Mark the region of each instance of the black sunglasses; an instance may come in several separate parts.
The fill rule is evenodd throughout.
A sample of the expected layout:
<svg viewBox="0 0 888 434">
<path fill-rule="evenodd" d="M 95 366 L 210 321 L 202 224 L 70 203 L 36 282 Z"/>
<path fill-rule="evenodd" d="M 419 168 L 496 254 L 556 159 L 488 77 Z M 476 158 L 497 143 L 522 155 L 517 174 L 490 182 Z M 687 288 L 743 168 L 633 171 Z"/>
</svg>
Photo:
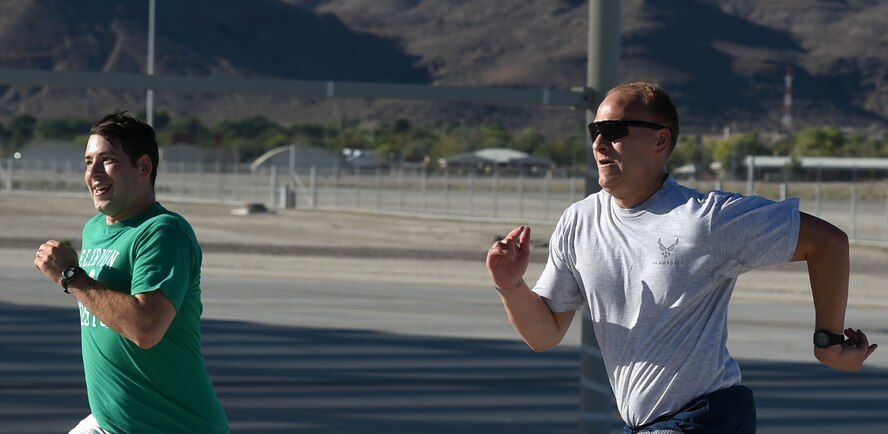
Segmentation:
<svg viewBox="0 0 888 434">
<path fill-rule="evenodd" d="M 588 128 L 593 143 L 599 134 L 607 141 L 613 142 L 625 137 L 629 134 L 629 126 L 634 126 L 652 129 L 668 129 L 671 131 L 670 127 L 650 122 L 634 120 L 608 120 L 589 123 Z"/>
</svg>

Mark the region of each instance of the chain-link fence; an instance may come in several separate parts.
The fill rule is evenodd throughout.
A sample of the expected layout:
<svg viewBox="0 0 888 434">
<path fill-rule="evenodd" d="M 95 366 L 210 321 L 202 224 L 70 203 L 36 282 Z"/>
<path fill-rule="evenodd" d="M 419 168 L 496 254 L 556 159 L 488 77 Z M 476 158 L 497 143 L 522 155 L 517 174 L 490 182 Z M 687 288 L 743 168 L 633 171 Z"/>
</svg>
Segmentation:
<svg viewBox="0 0 888 434">
<path fill-rule="evenodd" d="M 261 204 L 271 208 L 315 208 L 407 213 L 420 215 L 532 222 L 538 221 L 553 222 L 565 208 L 584 196 L 584 178 L 569 173 L 533 175 L 493 172 L 484 174 L 468 173 L 457 174 L 430 170 L 420 167 L 346 169 L 341 167 L 309 168 L 294 171 L 266 167 L 254 172 L 244 165 L 210 164 L 170 162 L 161 165 L 156 187 L 159 199 L 226 203 L 234 205 Z M 859 180 L 843 182 L 796 182 L 792 183 L 687 181 L 682 182 L 701 191 L 716 189 L 748 193 L 751 186 L 756 194 L 777 200 L 789 197 L 800 197 L 802 210 L 830 221 L 848 233 L 855 240 L 888 243 L 888 180 Z M 85 192 L 82 162 L 31 161 L 8 159 L 0 168 L 0 191 L 16 190 Z"/>
</svg>

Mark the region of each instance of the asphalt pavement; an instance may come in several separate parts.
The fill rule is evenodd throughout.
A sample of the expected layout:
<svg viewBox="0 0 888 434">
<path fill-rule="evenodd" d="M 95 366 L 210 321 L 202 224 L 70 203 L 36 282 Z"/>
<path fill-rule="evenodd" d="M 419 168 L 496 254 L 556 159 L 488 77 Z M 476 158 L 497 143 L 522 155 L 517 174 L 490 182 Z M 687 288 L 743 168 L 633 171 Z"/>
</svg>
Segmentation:
<svg viewBox="0 0 888 434">
<path fill-rule="evenodd" d="M 288 277 L 262 278 L 211 273 L 204 276 L 204 349 L 208 367 L 235 433 L 576 433 L 578 424 L 579 327 L 575 324 L 564 345 L 553 351 L 534 354 L 513 334 L 491 289 L 473 285 L 419 283 L 409 280 L 383 280 L 356 285 L 352 279 Z M 810 309 L 804 304 L 735 300 L 731 313 L 731 348 L 741 362 L 745 381 L 756 393 L 760 433 L 888 433 L 888 358 L 879 353 L 862 373 L 841 373 L 819 365 L 808 353 Z M 88 412 L 80 362 L 77 311 L 71 300 L 31 268 L 0 266 L 0 326 L 5 331 L 0 337 L 0 433 L 36 433 L 65 432 Z M 849 314 L 876 339 L 888 340 L 883 309 L 853 308 Z"/>
</svg>

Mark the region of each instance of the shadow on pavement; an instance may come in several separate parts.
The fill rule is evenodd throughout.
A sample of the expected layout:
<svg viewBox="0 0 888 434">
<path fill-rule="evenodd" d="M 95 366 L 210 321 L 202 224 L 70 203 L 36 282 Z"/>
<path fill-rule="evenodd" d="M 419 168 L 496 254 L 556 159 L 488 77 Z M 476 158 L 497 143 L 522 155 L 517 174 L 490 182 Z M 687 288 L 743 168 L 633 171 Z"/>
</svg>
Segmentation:
<svg viewBox="0 0 888 434">
<path fill-rule="evenodd" d="M 232 432 L 268 434 L 301 432 L 322 433 L 575 433 L 578 425 L 578 354 L 576 346 L 538 354 L 516 341 L 458 338 L 437 338 L 348 329 L 314 329 L 204 319 L 204 350 L 209 370 L 229 416 Z M 88 413 L 79 349 L 78 310 L 0 303 L 0 423 L 0 433 L 32 433 L 65 432 Z M 813 363 L 741 361 L 745 382 L 755 390 L 759 417 L 759 433 L 800 432 L 888 432 L 888 371 L 871 369 L 857 374 L 840 373 Z"/>
</svg>

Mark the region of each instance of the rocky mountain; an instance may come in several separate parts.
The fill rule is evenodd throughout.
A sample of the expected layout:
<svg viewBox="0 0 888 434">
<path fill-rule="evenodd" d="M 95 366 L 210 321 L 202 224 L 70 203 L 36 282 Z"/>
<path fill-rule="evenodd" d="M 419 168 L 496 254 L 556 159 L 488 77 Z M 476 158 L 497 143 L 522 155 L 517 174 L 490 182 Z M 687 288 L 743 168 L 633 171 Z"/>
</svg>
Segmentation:
<svg viewBox="0 0 888 434">
<path fill-rule="evenodd" d="M 587 25 L 587 2 L 582 0 L 498 0 L 157 0 L 156 74 L 255 77 L 454 85 L 568 88 L 585 84 Z M 623 0 L 621 80 L 649 79 L 662 83 L 676 98 L 685 131 L 714 132 L 731 123 L 742 129 L 777 130 L 783 110 L 784 74 L 789 66 L 793 75 L 794 121 L 798 127 L 827 123 L 873 132 L 888 131 L 888 21 L 888 0 Z M 0 3 L 0 67 L 141 73 L 146 70 L 148 0 L 5 0 Z M 499 122 L 513 129 L 533 125 L 549 132 L 574 133 L 582 123 L 583 111 L 549 107 L 483 106 L 469 104 L 293 98 L 262 95 L 219 95 L 156 92 L 156 108 L 212 122 L 218 118 L 264 115 L 283 123 L 330 120 L 341 117 L 370 120 L 403 117 L 419 123 L 449 124 Z M 92 89 L 85 90 L 0 88 L 0 120 L 25 112 L 44 117 L 72 115 L 97 118 L 111 109 L 144 110 L 144 93 Z"/>
</svg>

